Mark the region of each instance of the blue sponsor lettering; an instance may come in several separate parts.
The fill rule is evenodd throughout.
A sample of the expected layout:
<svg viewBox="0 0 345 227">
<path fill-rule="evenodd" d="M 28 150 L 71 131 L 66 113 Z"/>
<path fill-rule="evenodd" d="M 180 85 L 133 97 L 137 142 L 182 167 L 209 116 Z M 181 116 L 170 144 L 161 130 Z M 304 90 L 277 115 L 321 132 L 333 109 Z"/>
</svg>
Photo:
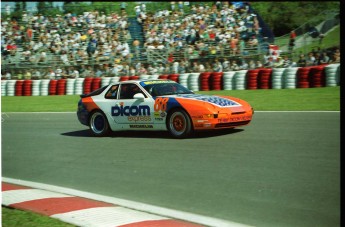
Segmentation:
<svg viewBox="0 0 345 227">
<path fill-rule="evenodd" d="M 111 112 L 112 116 L 146 116 L 150 115 L 150 107 L 146 105 L 141 105 L 139 106 L 116 106 L 112 107 Z"/>
</svg>

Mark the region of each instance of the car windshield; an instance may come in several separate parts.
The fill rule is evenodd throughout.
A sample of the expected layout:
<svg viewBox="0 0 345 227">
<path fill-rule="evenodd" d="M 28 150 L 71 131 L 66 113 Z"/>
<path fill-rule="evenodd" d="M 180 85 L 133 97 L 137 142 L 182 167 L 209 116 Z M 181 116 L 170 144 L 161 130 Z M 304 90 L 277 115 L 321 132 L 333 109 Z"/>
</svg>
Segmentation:
<svg viewBox="0 0 345 227">
<path fill-rule="evenodd" d="M 144 87 L 146 91 L 148 91 L 153 97 L 158 96 L 170 95 L 187 94 L 193 94 L 193 92 L 183 86 L 178 83 L 158 83 L 156 84 L 151 84 Z"/>
</svg>

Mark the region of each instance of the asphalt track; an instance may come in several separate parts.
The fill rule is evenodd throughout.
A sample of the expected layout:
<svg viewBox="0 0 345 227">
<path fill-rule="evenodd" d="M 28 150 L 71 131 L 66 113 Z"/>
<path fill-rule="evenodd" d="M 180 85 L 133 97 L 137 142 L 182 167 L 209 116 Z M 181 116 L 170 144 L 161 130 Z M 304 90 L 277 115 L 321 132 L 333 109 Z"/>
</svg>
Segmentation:
<svg viewBox="0 0 345 227">
<path fill-rule="evenodd" d="M 104 138 L 93 138 L 87 128 L 79 123 L 75 113 L 2 113 L 2 175 L 6 177 L 48 184 L 110 196 L 221 219 L 254 226 L 291 226 L 295 227 L 320 226 L 340 226 L 340 112 L 256 112 L 252 123 L 248 126 L 232 130 L 199 133 L 191 138 L 182 140 L 172 139 L 166 132 L 118 132 Z"/>
</svg>

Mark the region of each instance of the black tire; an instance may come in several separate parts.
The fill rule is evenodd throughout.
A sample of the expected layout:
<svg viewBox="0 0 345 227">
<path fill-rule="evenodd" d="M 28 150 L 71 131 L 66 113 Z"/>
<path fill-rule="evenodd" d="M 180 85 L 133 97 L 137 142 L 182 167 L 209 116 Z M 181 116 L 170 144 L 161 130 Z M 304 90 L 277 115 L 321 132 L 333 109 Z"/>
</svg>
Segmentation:
<svg viewBox="0 0 345 227">
<path fill-rule="evenodd" d="M 178 138 L 184 138 L 190 135 L 193 129 L 192 128 L 192 124 L 190 118 L 186 112 L 187 111 L 185 111 L 181 109 L 177 109 L 172 111 L 169 115 L 167 119 L 167 126 L 168 130 L 173 137 Z"/>
<path fill-rule="evenodd" d="M 95 136 L 101 137 L 107 135 L 110 131 L 109 124 L 107 119 L 103 112 L 99 111 L 96 111 L 92 113 L 89 120 L 89 126 L 92 132 Z"/>
</svg>

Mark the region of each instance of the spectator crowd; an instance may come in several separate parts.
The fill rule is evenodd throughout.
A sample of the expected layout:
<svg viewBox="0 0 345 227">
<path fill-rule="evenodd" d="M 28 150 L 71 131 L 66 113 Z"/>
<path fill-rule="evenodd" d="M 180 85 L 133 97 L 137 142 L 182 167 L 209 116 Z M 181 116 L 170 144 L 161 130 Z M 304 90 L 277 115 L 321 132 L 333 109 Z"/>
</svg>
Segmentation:
<svg viewBox="0 0 345 227">
<path fill-rule="evenodd" d="M 3 66 L 17 62 L 27 67 L 13 71 L 2 69 L 2 79 L 34 79 L 45 78 L 52 79 L 86 77 L 121 76 L 127 75 L 160 74 L 199 72 L 222 72 L 265 67 L 284 67 L 305 66 L 340 62 L 340 53 L 339 49 L 334 50 L 331 54 L 322 50 L 312 51 L 305 57 L 302 53 L 298 62 L 293 62 L 288 56 L 274 57 L 268 53 L 262 56 L 262 60 L 246 58 L 246 49 L 258 49 L 261 35 L 261 30 L 256 14 L 252 12 L 247 4 L 234 4 L 217 1 L 211 6 L 201 4 L 193 4 L 189 15 L 184 12 L 183 1 L 170 3 L 170 9 L 161 10 L 153 13 L 147 12 L 145 3 L 140 3 L 133 9 L 136 14 L 137 21 L 142 25 L 145 39 L 142 44 L 137 40 L 133 40 L 129 31 L 128 16 L 126 12 L 126 3 L 122 1 L 120 12 L 112 12 L 108 15 L 98 11 L 85 12 L 81 15 L 69 13 L 52 17 L 23 11 L 21 20 L 9 19 L 1 21 L 1 58 Z M 148 54 L 151 51 L 160 51 L 168 54 L 168 58 L 163 62 L 146 63 L 135 58 L 144 53 Z M 225 52 L 229 52 L 232 57 L 226 57 Z"/>
</svg>

